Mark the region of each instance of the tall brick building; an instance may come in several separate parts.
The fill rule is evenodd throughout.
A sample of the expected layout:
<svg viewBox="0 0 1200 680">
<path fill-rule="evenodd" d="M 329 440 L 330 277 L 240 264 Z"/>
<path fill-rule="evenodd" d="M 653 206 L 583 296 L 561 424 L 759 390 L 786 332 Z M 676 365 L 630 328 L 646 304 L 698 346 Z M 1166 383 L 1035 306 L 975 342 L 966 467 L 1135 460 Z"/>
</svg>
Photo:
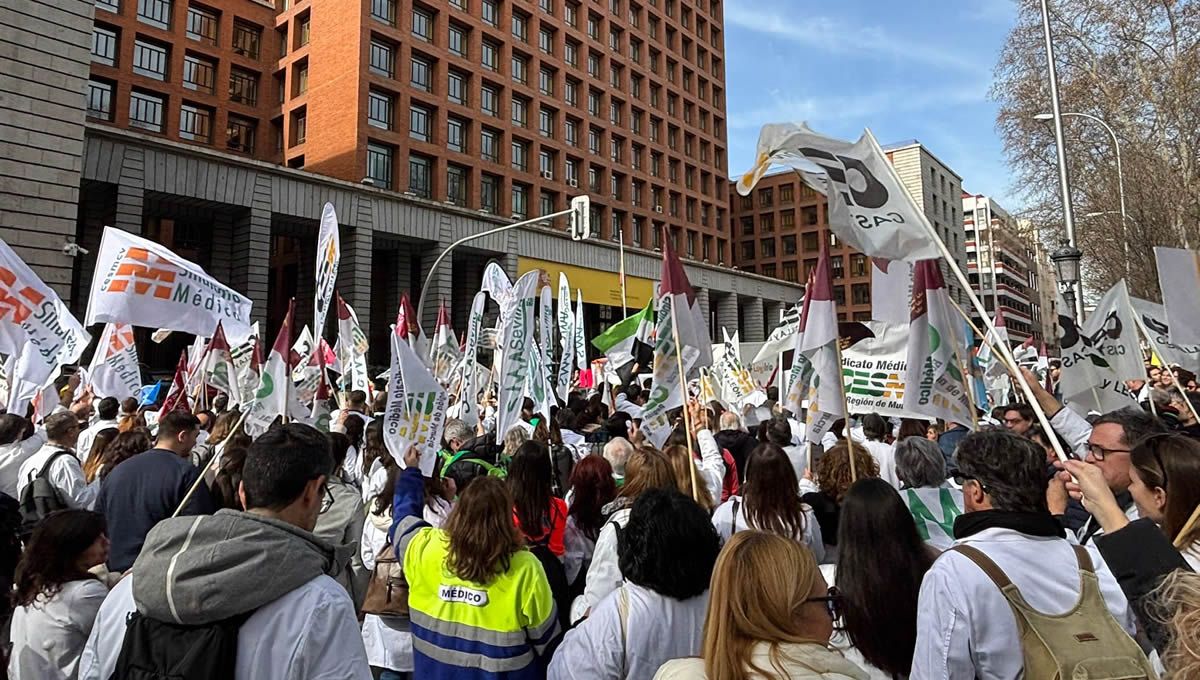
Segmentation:
<svg viewBox="0 0 1200 680">
<path fill-rule="evenodd" d="M 14 0 L 16 8 L 0 10 L 0 24 L 23 43 L 0 57 L 0 111 L 18 111 L 0 144 L 1 233 L 82 312 L 90 284 L 92 258 L 62 255 L 67 240 L 95 252 L 103 225 L 141 233 L 193 259 L 255 300 L 255 316 L 275 326 L 289 297 L 311 295 L 317 219 L 324 201 L 334 202 L 342 227 L 343 263 L 339 288 L 381 346 L 401 291 L 430 282 L 427 299 L 445 299 L 460 326 L 487 261 L 498 260 L 512 277 L 534 268 L 566 272 L 583 292 L 592 329 L 619 318 L 616 239 L 625 236 L 631 306 L 643 304 L 657 278 L 662 233 L 668 233 L 683 256 L 713 328 L 738 327 L 747 341 L 761 338 L 781 306 L 799 297 L 796 285 L 734 270 L 728 211 L 722 6 L 720 0 L 447 0 L 365 0 L 340 2 L 237 0 Z M 562 209 L 580 192 L 592 197 L 593 241 L 569 242 L 562 220 L 507 232 L 460 247 L 433 272 L 434 258 L 452 242 L 497 225 Z M 428 304 L 425 323 L 431 325 L 436 304 Z"/>
</svg>

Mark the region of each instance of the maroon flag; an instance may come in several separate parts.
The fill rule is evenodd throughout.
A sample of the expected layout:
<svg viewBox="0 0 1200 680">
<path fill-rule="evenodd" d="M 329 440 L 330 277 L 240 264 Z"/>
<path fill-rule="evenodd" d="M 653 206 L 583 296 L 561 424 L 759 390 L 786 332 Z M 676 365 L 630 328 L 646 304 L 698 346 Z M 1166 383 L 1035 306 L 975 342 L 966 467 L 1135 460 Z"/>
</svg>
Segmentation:
<svg viewBox="0 0 1200 680">
<path fill-rule="evenodd" d="M 181 354 L 173 379 L 171 387 L 159 413 L 160 419 L 172 412 L 177 411 L 191 412 L 186 390 L 187 376 L 187 358 L 186 351 Z"/>
</svg>

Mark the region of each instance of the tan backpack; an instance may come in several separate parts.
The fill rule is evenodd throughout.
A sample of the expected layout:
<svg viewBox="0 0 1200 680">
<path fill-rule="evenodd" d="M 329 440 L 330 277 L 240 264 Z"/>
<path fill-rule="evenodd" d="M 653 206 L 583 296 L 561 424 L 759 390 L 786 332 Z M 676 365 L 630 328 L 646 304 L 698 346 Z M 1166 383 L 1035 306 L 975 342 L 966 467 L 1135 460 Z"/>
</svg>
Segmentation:
<svg viewBox="0 0 1200 680">
<path fill-rule="evenodd" d="M 982 552 L 970 546 L 961 544 L 950 548 L 971 560 L 996 584 L 1008 602 L 1015 616 L 1024 660 L 1024 677 L 1039 680 L 1131 680 L 1156 679 L 1156 675 L 1142 650 L 1113 617 L 1102 597 L 1089 553 L 1082 546 L 1073 546 L 1079 564 L 1081 585 L 1080 599 L 1072 609 L 1060 615 L 1048 615 L 1031 608 L 1003 570 Z"/>
</svg>

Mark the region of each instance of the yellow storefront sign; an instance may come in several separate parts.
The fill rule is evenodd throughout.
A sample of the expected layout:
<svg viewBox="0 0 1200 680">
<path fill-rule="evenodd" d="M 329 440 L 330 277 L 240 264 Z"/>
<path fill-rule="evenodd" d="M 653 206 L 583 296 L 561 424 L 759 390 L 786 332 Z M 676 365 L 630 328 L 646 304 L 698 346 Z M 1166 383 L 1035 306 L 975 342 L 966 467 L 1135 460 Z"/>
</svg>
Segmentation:
<svg viewBox="0 0 1200 680">
<path fill-rule="evenodd" d="M 575 289 L 581 290 L 585 303 L 620 307 L 622 303 L 619 275 L 616 271 L 603 271 L 523 257 L 518 257 L 518 277 L 537 268 L 548 272 L 551 285 L 556 292 L 560 273 L 566 273 L 574 296 Z M 641 309 L 651 300 L 657 282 L 648 279 L 626 275 L 626 303 L 630 309 Z"/>
</svg>

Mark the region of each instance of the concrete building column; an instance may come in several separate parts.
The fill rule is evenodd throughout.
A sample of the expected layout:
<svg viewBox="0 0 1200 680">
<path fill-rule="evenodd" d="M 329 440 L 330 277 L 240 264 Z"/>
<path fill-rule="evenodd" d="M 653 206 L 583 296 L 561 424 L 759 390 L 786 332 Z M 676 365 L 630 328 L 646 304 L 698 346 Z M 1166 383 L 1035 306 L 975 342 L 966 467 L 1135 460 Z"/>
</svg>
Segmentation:
<svg viewBox="0 0 1200 680">
<path fill-rule="evenodd" d="M 271 212 L 256 205 L 234 221 L 233 228 L 230 282 L 233 289 L 249 297 L 253 303 L 251 319 L 262 324 L 261 330 L 268 344 L 274 336 L 275 329 L 266 329 L 269 295 L 271 232 Z"/>
<path fill-rule="evenodd" d="M 699 288 L 695 290 L 697 306 L 705 323 L 705 327 L 710 341 L 715 337 L 710 310 L 710 301 L 709 290 L 705 288 Z"/>
<path fill-rule="evenodd" d="M 120 181 L 117 187 L 116 207 L 113 227 L 136 234 L 141 234 L 143 230 L 144 214 L 144 151 L 140 148 L 129 146 L 123 156 Z"/>
<path fill-rule="evenodd" d="M 741 331 L 741 340 L 748 342 L 761 342 L 765 341 L 764 328 L 764 308 L 763 299 L 759 297 L 746 297 L 740 299 L 739 303 L 744 311 L 744 327 Z"/>
<path fill-rule="evenodd" d="M 371 315 L 373 242 L 374 231 L 370 228 L 357 227 L 341 229 L 341 245 L 342 251 L 338 274 L 337 290 L 349 305 L 354 308 L 361 328 L 366 337 L 371 338 Z"/>
<path fill-rule="evenodd" d="M 721 328 L 728 329 L 731 335 L 739 329 L 739 322 L 738 309 L 739 299 L 737 293 L 723 293 L 717 301 L 717 314 L 716 325 L 713 337 L 721 338 Z"/>
<path fill-rule="evenodd" d="M 421 285 L 427 285 L 427 290 L 414 288 L 413 301 L 414 309 L 418 306 L 419 296 L 424 296 L 425 304 L 421 324 L 428 334 L 432 334 L 436 322 L 439 300 L 451 301 L 453 297 L 453 284 L 452 279 L 454 256 L 453 252 L 442 260 L 435 271 L 432 271 L 433 263 L 450 244 L 448 241 L 431 245 L 421 252 Z"/>
<path fill-rule="evenodd" d="M 763 305 L 764 325 L 767 336 L 779 325 L 780 318 L 780 314 L 783 308 L 783 303 L 776 301 L 764 301 Z"/>
</svg>

